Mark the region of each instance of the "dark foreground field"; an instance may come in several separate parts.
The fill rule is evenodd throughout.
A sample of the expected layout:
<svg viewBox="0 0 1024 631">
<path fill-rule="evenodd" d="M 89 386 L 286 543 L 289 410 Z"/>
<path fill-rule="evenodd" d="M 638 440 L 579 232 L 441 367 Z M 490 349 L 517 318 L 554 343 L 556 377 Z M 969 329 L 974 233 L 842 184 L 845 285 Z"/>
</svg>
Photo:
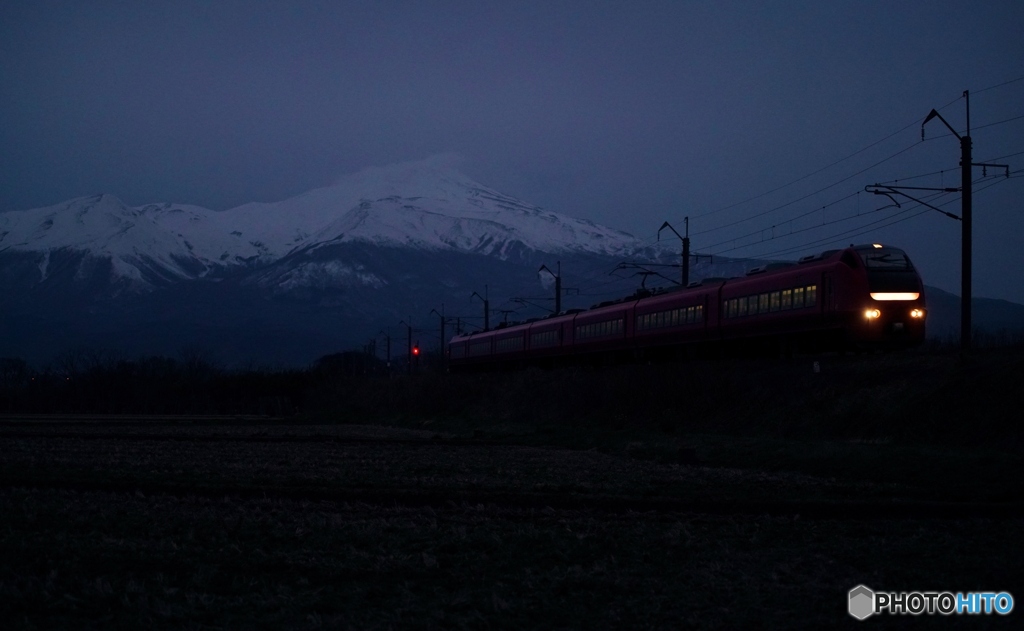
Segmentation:
<svg viewBox="0 0 1024 631">
<path fill-rule="evenodd" d="M 846 614 L 846 594 L 857 583 L 884 590 L 1009 591 L 1020 598 L 1024 521 L 1018 388 L 1024 373 L 1019 350 L 984 354 L 966 368 L 943 354 L 824 359 L 817 375 L 806 361 L 744 360 L 559 372 L 347 382 L 309 394 L 303 414 L 285 418 L 90 416 L 9 416 L 0 418 L 0 617 L 4 628 L 725 628 L 810 628 L 925 625 L 972 627 L 997 623 L 1012 627 L 1021 611 L 1003 617 L 875 618 L 859 623 Z"/>
</svg>

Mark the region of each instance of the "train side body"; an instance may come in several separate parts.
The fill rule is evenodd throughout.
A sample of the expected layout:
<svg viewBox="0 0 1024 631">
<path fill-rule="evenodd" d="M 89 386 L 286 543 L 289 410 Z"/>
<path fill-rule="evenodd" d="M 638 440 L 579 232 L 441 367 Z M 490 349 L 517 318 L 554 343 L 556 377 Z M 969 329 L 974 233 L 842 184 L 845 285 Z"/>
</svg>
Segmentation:
<svg viewBox="0 0 1024 631">
<path fill-rule="evenodd" d="M 743 278 L 707 279 L 698 286 L 606 303 L 586 311 L 571 312 L 529 322 L 453 337 L 449 346 L 450 367 L 460 369 L 556 363 L 560 361 L 589 361 L 593 358 L 644 356 L 710 346 L 774 345 L 780 348 L 835 350 L 857 347 L 909 347 L 924 341 L 926 312 L 922 281 L 902 250 L 875 244 L 826 252 L 795 263 L 752 270 Z"/>
</svg>

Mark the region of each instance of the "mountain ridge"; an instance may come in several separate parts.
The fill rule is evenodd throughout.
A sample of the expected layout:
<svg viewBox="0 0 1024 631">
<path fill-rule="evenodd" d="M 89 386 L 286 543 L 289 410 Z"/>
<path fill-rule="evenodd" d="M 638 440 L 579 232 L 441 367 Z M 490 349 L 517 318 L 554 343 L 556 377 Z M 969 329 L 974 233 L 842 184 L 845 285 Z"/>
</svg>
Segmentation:
<svg viewBox="0 0 1024 631">
<path fill-rule="evenodd" d="M 142 285 L 155 285 L 153 278 L 192 279 L 219 274 L 232 267 L 270 264 L 297 250 L 323 243 L 357 241 L 426 249 L 450 249 L 498 257 L 517 256 L 522 249 L 552 253 L 577 252 L 624 255 L 649 247 L 628 233 L 542 209 L 478 183 L 458 171 L 442 158 L 366 169 L 340 179 L 337 183 L 276 202 L 253 202 L 219 212 L 189 204 L 151 203 L 131 208 L 111 193 L 82 197 L 48 207 L 0 213 L 0 250 L 46 252 L 67 248 L 112 260 L 112 274 Z"/>
</svg>

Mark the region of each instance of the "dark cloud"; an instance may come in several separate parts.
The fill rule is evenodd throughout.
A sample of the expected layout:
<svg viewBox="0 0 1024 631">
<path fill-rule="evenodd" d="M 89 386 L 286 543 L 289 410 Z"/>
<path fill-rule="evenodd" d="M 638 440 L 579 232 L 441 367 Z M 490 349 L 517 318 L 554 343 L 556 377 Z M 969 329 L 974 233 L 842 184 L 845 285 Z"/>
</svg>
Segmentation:
<svg viewBox="0 0 1024 631">
<path fill-rule="evenodd" d="M 842 198 L 869 183 L 957 167 L 959 149 L 952 139 L 930 141 L 828 190 L 811 194 L 909 146 L 921 137 L 916 126 L 850 161 L 738 208 L 705 214 L 797 179 L 883 138 L 961 95 L 1024 76 L 1024 5 L 1014 1 L 909 3 L 597 2 L 57 2 L 8 0 L 0 12 L 0 210 L 36 207 L 104 190 L 133 203 L 180 201 L 221 209 L 249 201 L 287 198 L 360 168 L 451 152 L 465 156 L 464 170 L 485 183 L 545 207 L 651 236 L 663 220 L 690 215 L 695 233 L 736 221 L 808 195 L 806 199 L 743 224 L 694 237 L 695 248 L 729 249 L 723 242 L 758 230 L 793 231 L 793 217 Z M 1021 178 L 977 195 L 977 293 L 1024 301 Z M 899 241 L 919 260 L 928 282 L 958 290 L 958 225 L 931 213 L 857 238 Z M 1023 81 L 972 96 L 972 124 L 978 126 L 1024 114 Z M 976 160 L 1024 151 L 1024 119 L 974 132 Z M 802 243 L 812 252 L 814 236 L 838 234 L 844 226 L 832 226 L 812 235 L 753 245 L 733 253 L 758 256 Z M 824 221 L 877 208 L 881 201 L 863 195 L 824 210 Z M 942 112 L 957 126 L 965 122 L 962 99 Z M 1006 159 L 1020 169 L 1024 155 Z"/>
</svg>

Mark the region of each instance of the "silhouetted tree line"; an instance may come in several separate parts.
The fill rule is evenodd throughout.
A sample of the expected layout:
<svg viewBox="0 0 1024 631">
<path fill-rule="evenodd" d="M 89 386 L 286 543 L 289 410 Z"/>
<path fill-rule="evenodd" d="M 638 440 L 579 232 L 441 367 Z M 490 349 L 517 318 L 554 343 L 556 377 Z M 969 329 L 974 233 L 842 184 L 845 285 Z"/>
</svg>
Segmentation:
<svg viewBox="0 0 1024 631">
<path fill-rule="evenodd" d="M 342 379 L 361 379 L 384 372 L 383 364 L 363 353 L 347 352 L 323 356 L 306 369 L 290 369 L 254 366 L 227 370 L 198 350 L 183 350 L 177 358 L 159 356 L 125 359 L 90 351 L 69 351 L 62 353 L 41 369 L 35 369 L 21 358 L 0 358 L 0 413 L 71 414 L 221 414 L 287 416 L 303 410 L 306 400 L 321 398 L 312 393 L 329 388 Z"/>
<path fill-rule="evenodd" d="M 977 349 L 968 364 L 957 360 L 956 345 L 936 343 L 914 352 L 844 356 L 728 358 L 600 366 L 578 365 L 546 370 L 538 369 L 448 375 L 442 357 L 426 355 L 408 377 L 407 365 L 395 362 L 390 367 L 370 354 L 354 351 L 323 356 L 304 369 L 257 367 L 227 370 L 198 352 L 182 352 L 178 358 L 150 357 L 127 360 L 80 352 L 64 353 L 40 371 L 19 359 L 0 359 L 0 413 L 87 414 L 197 414 L 291 416 L 298 414 L 326 422 L 428 424 L 437 419 L 474 426 L 480 423 L 531 423 L 544 428 L 602 427 L 611 430 L 640 427 L 670 433 L 676 430 L 816 438 L 881 439 L 904 436 L 951 442 L 997 437 L 1001 444 L 1022 444 L 1020 425 L 1007 422 L 1017 414 L 1011 396 L 1024 373 L 1024 346 L 1018 342 L 992 349 Z M 963 433 L 965 418 L 972 424 L 972 432 Z"/>
</svg>

